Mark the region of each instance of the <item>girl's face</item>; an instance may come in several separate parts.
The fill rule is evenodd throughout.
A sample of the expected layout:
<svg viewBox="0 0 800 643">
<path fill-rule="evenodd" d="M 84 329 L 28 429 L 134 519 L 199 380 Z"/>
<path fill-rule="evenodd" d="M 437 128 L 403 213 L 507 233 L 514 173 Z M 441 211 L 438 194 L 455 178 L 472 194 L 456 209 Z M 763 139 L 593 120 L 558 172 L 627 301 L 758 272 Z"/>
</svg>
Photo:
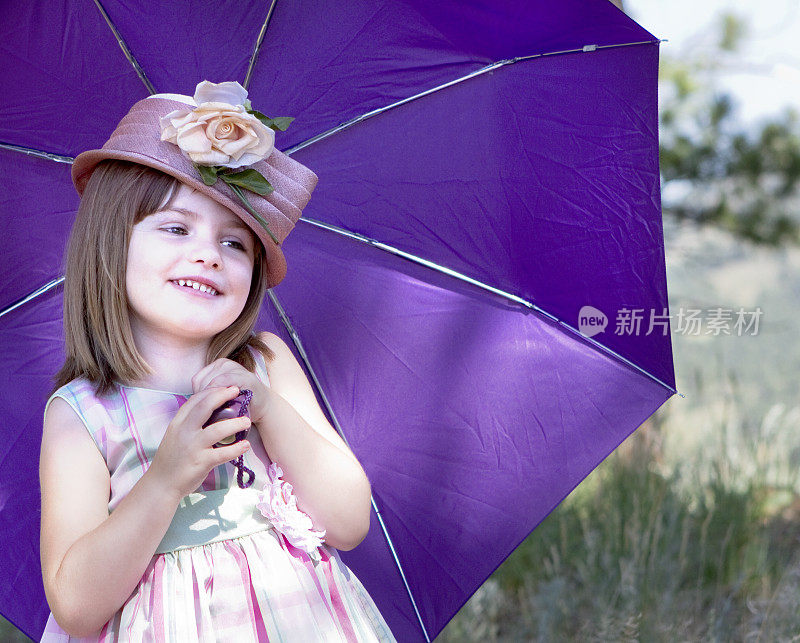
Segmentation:
<svg viewBox="0 0 800 643">
<path fill-rule="evenodd" d="M 209 339 L 233 323 L 245 306 L 253 273 L 256 237 L 238 216 L 214 200 L 182 184 L 171 206 L 147 216 L 133 227 L 128 253 L 126 273 L 126 285 L 132 331 L 140 339 L 144 334 L 161 335 L 167 334 L 187 340 L 202 340 Z"/>
</svg>

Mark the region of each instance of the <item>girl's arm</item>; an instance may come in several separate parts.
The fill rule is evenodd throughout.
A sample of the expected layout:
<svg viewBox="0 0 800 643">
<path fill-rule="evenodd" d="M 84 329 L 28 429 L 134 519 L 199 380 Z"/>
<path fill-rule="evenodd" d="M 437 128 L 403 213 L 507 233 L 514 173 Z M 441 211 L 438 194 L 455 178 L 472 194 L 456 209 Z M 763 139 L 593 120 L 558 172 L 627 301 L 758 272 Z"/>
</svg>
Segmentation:
<svg viewBox="0 0 800 643">
<path fill-rule="evenodd" d="M 41 559 L 45 594 L 57 623 L 72 636 L 86 636 L 98 631 L 120 608 L 136 588 L 171 522 L 180 500 L 167 484 L 162 484 L 149 469 L 109 516 L 108 509 L 110 478 L 105 461 L 76 413 L 63 399 L 55 398 L 49 405 L 44 422 L 40 460 L 41 506 Z"/>
<path fill-rule="evenodd" d="M 283 478 L 291 483 L 298 499 L 298 507 L 310 516 L 315 528 L 326 530 L 326 543 L 340 550 L 353 550 L 366 536 L 369 528 L 371 487 L 365 472 L 355 456 L 328 421 L 317 402 L 312 389 L 299 363 L 283 340 L 273 333 L 263 333 L 259 336 L 276 354 L 276 358 L 267 364 L 270 381 L 265 412 L 260 423 L 255 424 L 269 457 L 280 465 L 284 473 Z"/>
</svg>

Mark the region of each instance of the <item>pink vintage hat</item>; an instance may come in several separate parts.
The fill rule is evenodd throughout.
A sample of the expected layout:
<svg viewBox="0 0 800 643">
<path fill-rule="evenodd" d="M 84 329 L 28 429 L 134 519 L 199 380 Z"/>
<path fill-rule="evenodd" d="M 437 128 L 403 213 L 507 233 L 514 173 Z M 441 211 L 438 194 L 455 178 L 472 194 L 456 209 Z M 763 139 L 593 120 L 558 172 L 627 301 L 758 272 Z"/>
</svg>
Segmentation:
<svg viewBox="0 0 800 643">
<path fill-rule="evenodd" d="M 245 152 L 220 137 L 227 155 L 213 148 L 209 153 L 198 152 L 207 161 L 198 164 L 223 166 L 234 171 L 257 170 L 275 189 L 265 196 L 242 190 L 249 205 L 268 225 L 269 232 L 248 209 L 244 202 L 225 181 L 219 179 L 212 185 L 206 184 L 186 151 L 186 147 L 194 149 L 193 159 L 198 159 L 197 149 L 207 149 L 206 132 L 211 139 L 217 140 L 213 131 L 224 119 L 225 113 L 245 119 L 252 118 L 245 110 L 247 92 L 237 83 L 212 84 L 204 81 L 198 85 L 195 97 L 172 94 L 157 94 L 136 102 L 122 120 L 101 149 L 85 151 L 75 158 L 72 168 L 73 183 L 81 196 L 95 167 L 101 160 L 112 159 L 130 161 L 155 168 L 175 177 L 188 186 L 214 199 L 237 214 L 256 234 L 262 242 L 267 256 L 267 285 L 270 289 L 285 278 L 287 267 L 281 244 L 292 230 L 317 183 L 318 177 L 313 171 L 274 148 L 274 132 L 263 127 L 257 132 L 261 140 L 252 149 L 255 153 Z M 196 114 L 188 114 L 208 107 L 222 110 L 223 118 L 208 117 L 208 113 L 198 118 Z M 180 131 L 177 143 L 162 139 L 162 130 L 166 135 Z"/>
</svg>

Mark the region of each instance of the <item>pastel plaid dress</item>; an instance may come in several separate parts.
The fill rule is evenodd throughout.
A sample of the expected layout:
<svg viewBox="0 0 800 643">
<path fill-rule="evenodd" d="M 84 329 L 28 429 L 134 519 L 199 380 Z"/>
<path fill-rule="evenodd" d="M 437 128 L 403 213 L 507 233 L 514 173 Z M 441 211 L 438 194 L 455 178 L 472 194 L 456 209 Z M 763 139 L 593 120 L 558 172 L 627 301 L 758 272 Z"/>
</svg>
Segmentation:
<svg viewBox="0 0 800 643">
<path fill-rule="evenodd" d="M 396 641 L 365 587 L 341 559 L 337 550 L 323 543 L 317 550 L 322 560 L 313 561 L 307 552 L 293 546 L 254 506 L 264 485 L 270 460 L 255 429 L 247 435 L 252 447 L 244 455 L 244 464 L 255 473 L 255 482 L 245 490 L 237 487 L 235 467 L 229 462 L 212 470 L 197 491 L 183 499 L 169 529 L 131 596 L 96 635 L 76 640 L 63 631 L 50 612 L 41 641 L 50 642 L 75 641 L 112 642 L 116 641 L 202 643 L 262 641 L 305 642 L 324 641 Z M 111 476 L 111 493 L 108 508 L 111 513 L 149 467 L 171 419 L 188 397 L 165 391 L 123 386 L 105 396 L 97 396 L 88 380 L 80 377 L 57 390 L 48 401 L 60 396 L 78 413 L 106 462 Z M 257 376 L 266 384 L 270 385 L 262 354 L 254 350 Z"/>
</svg>

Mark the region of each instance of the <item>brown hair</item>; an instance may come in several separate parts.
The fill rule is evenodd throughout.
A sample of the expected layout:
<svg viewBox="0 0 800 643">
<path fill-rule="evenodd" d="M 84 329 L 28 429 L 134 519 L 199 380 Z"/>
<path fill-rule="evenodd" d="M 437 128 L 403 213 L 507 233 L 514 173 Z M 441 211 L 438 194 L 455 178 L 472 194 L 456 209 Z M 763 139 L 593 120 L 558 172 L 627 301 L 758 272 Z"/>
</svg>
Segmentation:
<svg viewBox="0 0 800 643">
<path fill-rule="evenodd" d="M 65 362 L 54 377 L 55 384 L 51 393 L 77 377 L 84 376 L 93 383 L 99 394 L 104 394 L 115 385 L 115 381 L 138 381 L 151 371 L 135 346 L 129 320 L 126 280 L 127 253 L 133 226 L 150 214 L 171 204 L 180 184 L 177 179 L 155 169 L 127 161 L 107 160 L 98 164 L 85 188 L 70 236 L 67 252 L 63 296 L 63 316 L 65 343 Z M 206 357 L 207 364 L 223 356 L 237 362 L 254 372 L 255 364 L 247 346 L 260 350 L 269 362 L 275 357 L 273 351 L 254 334 L 254 326 L 266 292 L 266 255 L 259 240 L 253 235 L 256 242 L 253 276 L 246 304 L 236 320 L 212 339 Z"/>
</svg>

